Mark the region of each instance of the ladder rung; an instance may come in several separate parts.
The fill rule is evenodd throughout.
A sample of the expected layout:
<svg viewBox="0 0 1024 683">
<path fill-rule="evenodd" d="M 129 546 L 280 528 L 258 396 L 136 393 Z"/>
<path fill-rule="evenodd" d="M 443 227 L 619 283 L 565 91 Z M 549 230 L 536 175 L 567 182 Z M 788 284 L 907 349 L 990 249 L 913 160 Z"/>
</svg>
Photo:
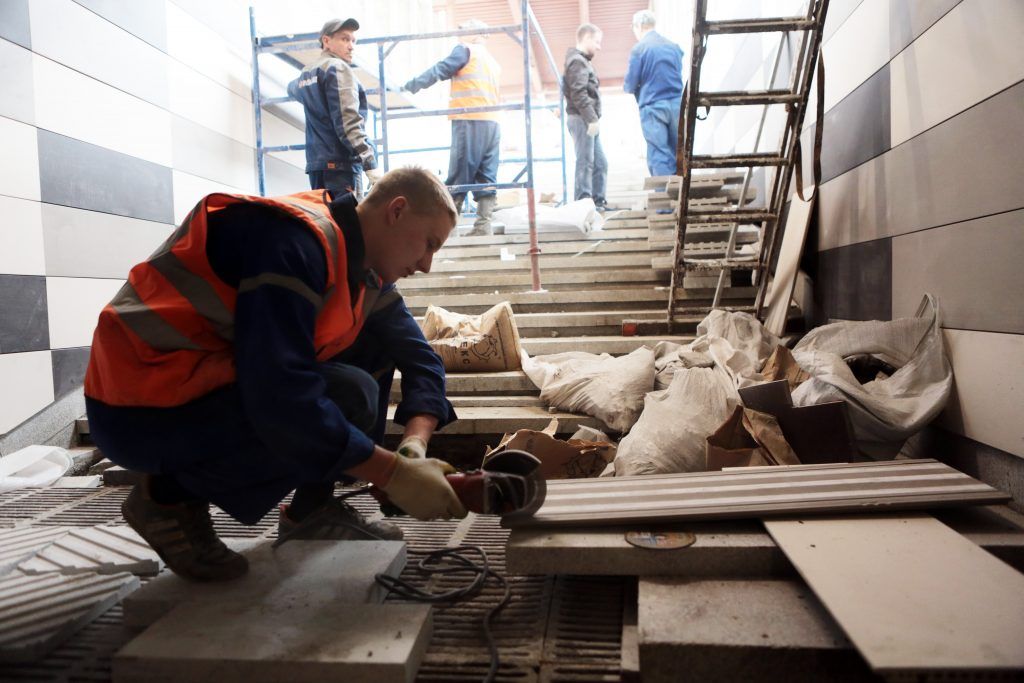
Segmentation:
<svg viewBox="0 0 1024 683">
<path fill-rule="evenodd" d="M 745 209 L 743 210 L 712 212 L 688 212 L 686 219 L 687 224 L 732 223 L 747 224 L 760 223 L 764 221 L 772 221 L 776 219 L 776 214 L 762 209 Z"/>
<path fill-rule="evenodd" d="M 785 158 L 773 153 L 754 153 L 749 154 L 707 155 L 696 155 L 692 157 L 691 168 L 723 168 L 769 166 L 780 166 L 786 163 Z"/>
<path fill-rule="evenodd" d="M 816 27 L 816 21 L 802 16 L 797 17 L 783 17 L 712 21 L 706 22 L 704 32 L 710 35 L 722 34 L 755 33 L 793 31 L 803 31 L 810 30 Z"/>
<path fill-rule="evenodd" d="M 713 106 L 737 106 L 783 104 L 797 103 L 802 99 L 800 95 L 784 89 L 776 90 L 736 91 L 701 92 L 698 97 L 698 106 L 708 107 Z"/>
</svg>

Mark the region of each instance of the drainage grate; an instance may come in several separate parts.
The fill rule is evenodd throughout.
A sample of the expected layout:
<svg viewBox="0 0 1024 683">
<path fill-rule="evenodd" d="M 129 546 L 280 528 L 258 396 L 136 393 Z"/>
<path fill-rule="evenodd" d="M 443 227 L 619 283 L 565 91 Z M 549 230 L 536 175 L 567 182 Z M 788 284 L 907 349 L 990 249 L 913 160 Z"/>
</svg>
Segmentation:
<svg viewBox="0 0 1024 683">
<path fill-rule="evenodd" d="M 92 526 L 102 524 L 125 524 L 121 512 L 121 505 L 130 491 L 130 487 L 111 487 L 96 490 L 94 495 L 68 506 L 63 509 L 41 517 L 37 523 L 49 525 L 80 526 Z"/>
</svg>

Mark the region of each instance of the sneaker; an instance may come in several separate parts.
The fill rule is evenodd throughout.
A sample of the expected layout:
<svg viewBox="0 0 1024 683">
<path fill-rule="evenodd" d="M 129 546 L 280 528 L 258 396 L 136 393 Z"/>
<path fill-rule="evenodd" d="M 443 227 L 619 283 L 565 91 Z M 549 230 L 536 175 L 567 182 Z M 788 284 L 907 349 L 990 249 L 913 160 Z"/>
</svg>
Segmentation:
<svg viewBox="0 0 1024 683">
<path fill-rule="evenodd" d="M 396 524 L 380 520 L 374 521 L 368 520 L 350 505 L 340 498 L 333 498 L 300 522 L 293 521 L 287 514 L 288 507 L 283 505 L 279 509 L 278 538 L 292 540 L 402 540 L 404 536 L 402 531 Z"/>
<path fill-rule="evenodd" d="M 151 497 L 149 477 L 133 489 L 122 505 L 122 513 L 129 525 L 150 545 L 173 572 L 187 579 L 198 581 L 223 581 L 237 578 L 248 572 L 248 562 L 245 557 L 229 549 L 219 538 L 213 528 L 208 502 L 197 501 L 168 505 L 159 504 Z"/>
</svg>

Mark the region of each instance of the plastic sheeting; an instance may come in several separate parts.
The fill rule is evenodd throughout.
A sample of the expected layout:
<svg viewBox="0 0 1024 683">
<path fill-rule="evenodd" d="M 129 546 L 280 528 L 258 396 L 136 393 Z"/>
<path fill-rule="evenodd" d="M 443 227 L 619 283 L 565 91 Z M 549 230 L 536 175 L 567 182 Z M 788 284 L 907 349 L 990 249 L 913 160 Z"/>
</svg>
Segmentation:
<svg viewBox="0 0 1024 683">
<path fill-rule="evenodd" d="M 535 213 L 538 232 L 559 232 L 576 229 L 585 234 L 602 229 L 605 220 L 598 211 L 592 199 L 587 198 L 567 203 L 559 208 L 537 204 Z M 493 215 L 492 221 L 504 223 L 506 233 L 528 232 L 528 208 L 523 205 L 495 211 Z"/>
<path fill-rule="evenodd" d="M 65 474 L 74 464 L 69 452 L 62 448 L 52 446 L 32 445 L 0 458 L 0 492 L 10 491 L 23 488 L 48 486 Z"/>
</svg>

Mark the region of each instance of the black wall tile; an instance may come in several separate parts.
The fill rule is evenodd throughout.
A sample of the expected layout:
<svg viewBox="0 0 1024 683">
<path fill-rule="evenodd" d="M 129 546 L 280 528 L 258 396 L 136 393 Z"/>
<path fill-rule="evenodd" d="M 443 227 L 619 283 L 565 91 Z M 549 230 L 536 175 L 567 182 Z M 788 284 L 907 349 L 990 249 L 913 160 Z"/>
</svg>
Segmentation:
<svg viewBox="0 0 1024 683">
<path fill-rule="evenodd" d="M 166 53 L 167 49 L 167 33 L 165 0 L 133 0 L 129 3 L 122 0 L 74 0 L 79 4 Z"/>
<path fill-rule="evenodd" d="M 78 348 L 56 349 L 51 351 L 53 379 L 55 398 L 59 398 L 67 393 L 76 389 L 82 385 L 88 363 L 90 352 L 90 347 L 76 347 Z"/>
<path fill-rule="evenodd" d="M 164 223 L 174 223 L 172 173 L 169 168 L 101 147 L 39 129 L 38 137 L 41 198 L 43 202 L 109 213 Z"/>
<path fill-rule="evenodd" d="M 46 286 L 46 279 L 42 276 L 0 275 L 0 353 L 11 353 L 47 350 L 49 346 L 48 314 Z"/>
<path fill-rule="evenodd" d="M 815 284 L 815 307 L 819 314 L 819 324 L 831 318 L 854 320 L 890 320 L 892 316 L 892 240 L 887 238 L 818 252 L 815 271 L 810 274 Z"/>
<path fill-rule="evenodd" d="M 28 0 L 0 0 L 0 37 L 20 45 L 31 50 L 31 37 Z"/>
</svg>

